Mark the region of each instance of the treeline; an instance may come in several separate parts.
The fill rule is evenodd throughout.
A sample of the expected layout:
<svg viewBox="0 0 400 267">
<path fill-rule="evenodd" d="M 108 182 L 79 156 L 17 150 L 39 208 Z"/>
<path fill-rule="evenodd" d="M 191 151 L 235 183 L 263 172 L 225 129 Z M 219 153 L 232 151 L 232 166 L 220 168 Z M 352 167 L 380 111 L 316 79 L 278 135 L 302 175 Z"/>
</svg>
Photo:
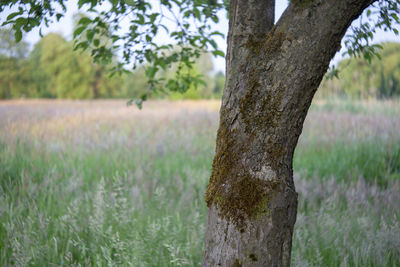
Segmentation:
<svg viewBox="0 0 400 267">
<path fill-rule="evenodd" d="M 365 60 L 361 58 L 355 58 L 342 60 L 338 65 L 338 78 L 326 80 L 322 83 L 318 93 L 320 97 L 324 97 L 335 96 L 352 98 L 357 99 L 367 99 L 371 98 L 384 99 L 396 97 L 400 97 L 400 43 L 392 42 L 381 43 L 383 49 L 379 52 L 381 59 L 373 59 L 370 64 Z"/>
<path fill-rule="evenodd" d="M 52 33 L 45 36 L 29 51 L 27 42 L 22 41 L 15 45 L 13 33 L 8 29 L 0 29 L 0 99 L 21 98 L 60 98 L 83 99 L 108 98 L 139 98 L 147 89 L 147 82 L 144 69 L 137 69 L 131 74 L 111 76 L 106 66 L 94 63 L 88 52 L 74 51 L 72 42 L 67 40 L 59 34 Z M 324 80 L 321 85 L 317 95 L 322 98 L 333 97 L 331 96 L 361 99 L 375 98 L 382 99 L 400 97 L 400 43 L 388 42 L 382 44 L 383 48 L 380 54 L 382 60 L 374 59 L 370 64 L 362 59 L 345 59 L 338 64 L 339 78 Z M 199 58 L 192 71 L 197 74 L 201 74 L 207 85 L 201 85 L 197 89 L 191 88 L 183 95 L 177 92 L 151 96 L 157 98 L 182 99 L 200 99 L 221 98 L 225 78 L 222 72 L 215 73 L 212 60 L 210 54 L 205 54 Z M 175 71 L 171 70 L 163 75 L 171 77 Z"/>
<path fill-rule="evenodd" d="M 146 77 L 143 69 L 137 69 L 131 74 L 115 75 L 110 78 L 110 73 L 106 66 L 94 63 L 88 52 L 74 51 L 72 42 L 67 40 L 59 34 L 52 33 L 45 36 L 29 51 L 27 42 L 22 41 L 15 45 L 13 33 L 7 29 L 0 29 L 0 98 L 4 99 L 17 98 L 59 98 L 82 99 L 109 98 L 137 98 L 145 92 L 147 86 Z M 225 78 L 222 72 L 214 73 L 212 60 L 210 54 L 203 54 L 194 66 L 194 71 L 202 75 L 207 85 L 189 89 L 185 94 L 174 93 L 169 95 L 156 95 L 152 97 L 179 99 L 186 98 L 190 99 L 213 98 L 220 98 L 222 93 Z M 163 75 L 173 75 L 167 73 Z"/>
</svg>

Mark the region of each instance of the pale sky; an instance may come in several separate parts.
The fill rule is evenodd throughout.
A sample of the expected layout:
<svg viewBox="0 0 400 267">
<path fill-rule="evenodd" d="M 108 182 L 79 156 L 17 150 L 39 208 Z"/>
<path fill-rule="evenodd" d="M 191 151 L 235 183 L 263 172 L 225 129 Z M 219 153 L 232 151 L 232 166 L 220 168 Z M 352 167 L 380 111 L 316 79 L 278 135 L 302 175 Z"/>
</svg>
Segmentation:
<svg viewBox="0 0 400 267">
<path fill-rule="evenodd" d="M 45 35 L 51 32 L 56 32 L 61 34 L 68 39 L 72 39 L 73 17 L 74 14 L 78 13 L 77 4 L 77 0 L 71 0 L 67 2 L 67 12 L 63 18 L 58 22 L 51 24 L 49 28 L 42 29 L 42 34 Z M 400 37 L 388 32 L 378 31 L 374 37 L 374 43 L 377 43 L 385 41 L 400 41 Z M 214 25 L 215 28 L 212 30 L 217 30 L 227 35 L 228 27 L 228 21 L 225 12 L 221 11 L 220 14 L 220 19 L 219 23 Z M 277 21 L 287 6 L 289 0 L 276 0 L 276 6 L 275 17 Z M 25 40 L 32 46 L 40 39 L 39 30 L 36 29 L 24 36 Z M 213 59 L 215 64 L 216 71 L 225 71 L 225 59 L 219 57 Z M 226 51 L 226 39 L 218 38 L 216 41 L 221 51 Z M 341 50 L 331 62 L 336 63 L 342 58 L 341 54 L 345 51 Z M 10 12 L 3 12 L 0 16 L 0 24 L 2 23 Z"/>
</svg>

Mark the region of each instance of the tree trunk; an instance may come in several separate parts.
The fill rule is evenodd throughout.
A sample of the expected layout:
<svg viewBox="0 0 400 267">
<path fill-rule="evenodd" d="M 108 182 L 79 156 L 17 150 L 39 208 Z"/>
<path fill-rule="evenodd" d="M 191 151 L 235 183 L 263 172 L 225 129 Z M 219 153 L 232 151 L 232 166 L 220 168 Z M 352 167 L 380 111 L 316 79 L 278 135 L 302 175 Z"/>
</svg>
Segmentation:
<svg viewBox="0 0 400 267">
<path fill-rule="evenodd" d="M 296 218 L 297 202 L 297 195 L 293 181 L 292 159 L 297 142 L 302 130 L 303 123 L 314 94 L 324 75 L 331 59 L 340 48 L 340 42 L 349 25 L 372 1 L 350 0 L 293 0 L 278 22 L 274 26 L 274 0 L 231 0 L 226 74 L 227 76 L 220 113 L 220 123 L 217 138 L 216 151 L 213 163 L 212 172 L 206 194 L 206 201 L 209 208 L 203 266 L 289 266 L 293 231 Z"/>
<path fill-rule="evenodd" d="M 93 86 L 93 97 L 96 99 L 98 99 L 100 95 L 99 89 L 99 85 L 101 76 L 101 70 L 99 69 L 95 71 Z"/>
</svg>

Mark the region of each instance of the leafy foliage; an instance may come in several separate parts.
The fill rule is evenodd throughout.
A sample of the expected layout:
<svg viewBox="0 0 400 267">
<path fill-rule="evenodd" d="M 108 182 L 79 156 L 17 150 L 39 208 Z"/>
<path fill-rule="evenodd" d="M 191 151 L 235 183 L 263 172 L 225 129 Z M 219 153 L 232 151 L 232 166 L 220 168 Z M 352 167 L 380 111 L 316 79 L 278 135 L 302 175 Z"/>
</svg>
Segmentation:
<svg viewBox="0 0 400 267">
<path fill-rule="evenodd" d="M 128 0 L 122 1 L 78 0 L 78 8 L 89 15 L 80 19 L 74 32 L 75 48 L 84 50 L 88 49 L 96 62 L 111 63 L 116 52 L 122 55 L 122 62 L 114 62 L 112 71 L 120 73 L 126 72 L 126 66 L 137 68 L 145 65 L 145 74 L 148 80 L 150 92 L 162 91 L 164 87 L 172 91 L 187 91 L 192 85 L 197 86 L 202 83 L 201 77 L 185 70 L 192 67 L 196 59 L 204 52 L 208 50 L 215 56 L 224 56 L 223 52 L 219 50 L 214 39 L 215 36 L 224 36 L 219 32 L 213 30 L 213 24 L 218 22 L 217 12 L 224 7 L 223 3 L 211 0 L 163 0 L 156 3 L 139 0 Z M 67 10 L 63 0 L 47 1 L 17 1 L 13 0 L 0 2 L 0 13 L 7 7 L 17 7 L 18 11 L 10 14 L 2 25 L 11 24 L 15 32 L 15 40 L 20 41 L 22 37 L 22 32 L 28 32 L 36 27 L 46 26 L 52 21 L 60 19 Z M 171 67 L 177 63 L 176 75 L 168 79 L 162 79 L 156 74 Z M 167 37 L 174 40 L 175 44 L 164 44 L 159 41 Z M 140 98 L 147 98 L 148 92 Z M 127 23 L 128 28 L 121 27 Z M 61 6 L 61 12 L 56 12 Z"/>
<path fill-rule="evenodd" d="M 395 35 L 399 35 L 398 25 L 400 26 L 399 14 L 400 12 L 400 0 L 379 0 L 372 4 L 362 15 L 358 21 L 360 25 L 352 25 L 350 28 L 350 34 L 345 35 L 344 43 L 347 50 L 344 54 L 356 57 L 362 56 L 367 62 L 371 63 L 373 56 L 380 58 L 379 52 L 382 47 L 381 45 L 371 43 L 377 30 L 392 31 Z"/>
</svg>

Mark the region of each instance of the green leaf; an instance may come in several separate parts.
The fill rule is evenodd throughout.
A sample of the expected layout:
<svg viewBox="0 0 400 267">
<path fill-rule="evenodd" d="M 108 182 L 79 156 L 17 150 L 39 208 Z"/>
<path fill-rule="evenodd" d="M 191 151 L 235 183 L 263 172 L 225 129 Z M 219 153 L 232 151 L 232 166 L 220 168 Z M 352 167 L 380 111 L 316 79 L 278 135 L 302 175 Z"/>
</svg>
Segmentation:
<svg viewBox="0 0 400 267">
<path fill-rule="evenodd" d="M 93 3 L 98 1 L 86 0 L 79 0 L 78 3 L 78 7 L 81 8 L 84 4 L 88 4 L 90 3 L 92 7 L 97 3 Z"/>
<path fill-rule="evenodd" d="M 199 10 L 196 8 L 193 9 L 193 11 L 195 16 L 199 21 L 201 19 L 201 15 Z"/>
<path fill-rule="evenodd" d="M 167 65 L 166 64 L 164 60 L 162 58 L 159 62 L 159 64 L 163 70 L 166 70 Z"/>
<path fill-rule="evenodd" d="M 17 28 L 21 28 L 21 26 L 22 26 L 26 23 L 26 19 L 22 17 L 18 17 L 20 18 L 16 19 L 15 23 L 15 27 Z"/>
<path fill-rule="evenodd" d="M 22 13 L 20 10 L 19 12 L 15 12 L 10 14 L 11 15 L 8 15 L 6 20 L 10 20 L 17 16 L 22 14 Z"/>
<path fill-rule="evenodd" d="M 94 46 L 98 47 L 100 43 L 99 39 L 94 39 L 93 42 Z"/>
<path fill-rule="evenodd" d="M 333 65 L 334 66 L 330 67 L 329 68 L 326 75 L 326 79 L 331 80 L 336 77 L 338 80 L 339 78 L 339 70 Z"/>
<path fill-rule="evenodd" d="M 209 43 L 211 44 L 214 49 L 217 49 L 217 44 L 213 39 L 209 39 Z"/>
<path fill-rule="evenodd" d="M 152 39 L 153 38 L 149 35 L 145 35 L 147 36 L 145 37 L 147 42 L 150 43 Z"/>
<path fill-rule="evenodd" d="M 13 23 L 13 21 L 6 21 L 2 23 L 1 26 L 5 26 L 5 25 Z"/>
<path fill-rule="evenodd" d="M 91 19 L 87 17 L 84 17 L 80 19 L 78 23 L 78 24 L 83 25 L 87 25 L 91 23 L 92 21 Z"/>
<path fill-rule="evenodd" d="M 81 34 L 86 28 L 86 26 L 83 26 L 78 28 L 74 31 L 73 36 L 75 38 Z"/>
<path fill-rule="evenodd" d="M 96 33 L 92 30 L 88 30 L 86 33 L 86 38 L 87 36 L 88 41 L 92 41 L 93 37 L 94 37 L 94 33 Z"/>
<path fill-rule="evenodd" d="M 131 106 L 133 103 L 134 99 L 129 99 L 126 104 L 127 106 Z"/>
<path fill-rule="evenodd" d="M 151 62 L 151 53 L 147 52 L 144 54 L 144 56 L 148 62 Z"/>
<path fill-rule="evenodd" d="M 89 44 L 87 43 L 89 42 L 83 41 L 85 42 L 81 42 L 75 45 L 73 49 L 74 50 L 82 49 L 85 50 L 87 49 Z"/>
<path fill-rule="evenodd" d="M 146 68 L 146 74 L 149 78 L 153 79 L 154 78 L 156 73 L 157 73 L 158 69 L 157 67 L 150 67 Z"/>
<path fill-rule="evenodd" d="M 372 60 L 372 56 L 371 56 L 370 52 L 365 52 L 364 55 L 364 59 L 367 60 L 368 63 L 370 64 Z"/>
<path fill-rule="evenodd" d="M 126 0 L 125 3 L 130 6 L 135 6 L 135 2 L 132 0 Z"/>
<path fill-rule="evenodd" d="M 390 14 L 394 20 L 398 23 L 400 23 L 400 21 L 398 15 L 396 13 L 392 13 Z"/>
<path fill-rule="evenodd" d="M 139 24 L 143 25 L 145 21 L 144 16 L 140 14 L 137 14 L 138 18 L 139 18 L 138 23 Z"/>
<path fill-rule="evenodd" d="M 210 33 L 210 36 L 217 35 L 222 37 L 223 38 L 226 36 L 222 33 L 217 31 L 213 31 L 215 32 Z"/>
<path fill-rule="evenodd" d="M 225 56 L 224 52 L 219 50 L 214 50 L 216 51 L 212 51 L 212 53 L 216 58 L 218 56 L 225 57 Z"/>
<path fill-rule="evenodd" d="M 60 13 L 59 12 L 56 16 L 57 21 L 59 21 L 63 16 L 64 15 Z"/>
<path fill-rule="evenodd" d="M 40 25 L 40 21 L 36 18 L 31 18 L 30 21 L 33 27 L 35 26 L 39 26 Z M 33 28 L 31 27 L 28 29 L 30 30 Z"/>
<path fill-rule="evenodd" d="M 136 106 L 140 109 L 142 109 L 143 101 L 142 99 L 137 99 L 135 102 Z"/>
<path fill-rule="evenodd" d="M 149 16 L 150 18 L 150 24 L 153 24 L 159 14 L 158 13 L 154 13 Z"/>
<path fill-rule="evenodd" d="M 112 35 L 111 38 L 113 42 L 115 42 L 121 38 L 117 35 Z"/>
<path fill-rule="evenodd" d="M 22 34 L 21 30 L 17 29 L 15 32 L 15 36 L 14 34 L 15 37 L 15 41 L 18 43 L 22 38 Z"/>
</svg>

